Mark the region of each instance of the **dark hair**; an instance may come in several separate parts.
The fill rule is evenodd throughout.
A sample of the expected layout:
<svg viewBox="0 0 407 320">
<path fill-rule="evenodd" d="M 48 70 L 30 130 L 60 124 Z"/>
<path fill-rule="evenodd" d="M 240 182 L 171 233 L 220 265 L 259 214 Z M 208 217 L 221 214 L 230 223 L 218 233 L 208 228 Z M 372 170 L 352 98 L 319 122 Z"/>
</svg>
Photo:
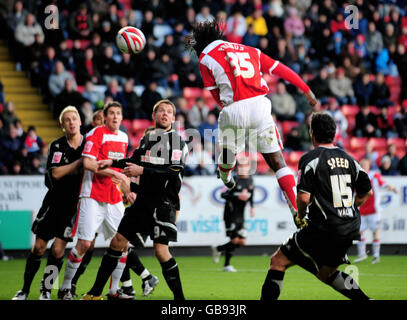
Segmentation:
<svg viewBox="0 0 407 320">
<path fill-rule="evenodd" d="M 106 103 L 103 109 L 103 112 L 104 116 L 107 116 L 108 110 L 112 107 L 119 107 L 123 113 L 123 109 L 121 104 L 117 101 L 112 101 L 107 103 Z"/>
<path fill-rule="evenodd" d="M 211 22 L 207 21 L 200 23 L 194 24 L 192 35 L 186 37 L 185 44 L 186 49 L 193 48 L 196 52 L 199 57 L 205 47 L 212 42 L 216 40 L 223 39 L 224 35 L 219 26 L 218 20 L 214 18 Z"/>
<path fill-rule="evenodd" d="M 332 143 L 335 137 L 336 131 L 336 124 L 332 117 L 328 114 L 323 112 L 313 113 L 311 120 L 311 129 L 313 133 L 315 140 L 320 143 Z"/>
</svg>

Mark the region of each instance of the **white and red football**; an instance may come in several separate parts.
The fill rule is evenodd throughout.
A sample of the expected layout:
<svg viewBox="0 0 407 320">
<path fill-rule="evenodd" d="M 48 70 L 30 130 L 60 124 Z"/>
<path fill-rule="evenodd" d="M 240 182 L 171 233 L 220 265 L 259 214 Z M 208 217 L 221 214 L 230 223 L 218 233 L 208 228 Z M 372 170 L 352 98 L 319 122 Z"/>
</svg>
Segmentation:
<svg viewBox="0 0 407 320">
<path fill-rule="evenodd" d="M 136 54 L 141 52 L 145 46 L 146 42 L 145 36 L 141 30 L 135 27 L 129 26 L 121 28 L 118 32 L 116 36 L 116 42 L 117 46 L 121 52 L 129 54 Z"/>
</svg>

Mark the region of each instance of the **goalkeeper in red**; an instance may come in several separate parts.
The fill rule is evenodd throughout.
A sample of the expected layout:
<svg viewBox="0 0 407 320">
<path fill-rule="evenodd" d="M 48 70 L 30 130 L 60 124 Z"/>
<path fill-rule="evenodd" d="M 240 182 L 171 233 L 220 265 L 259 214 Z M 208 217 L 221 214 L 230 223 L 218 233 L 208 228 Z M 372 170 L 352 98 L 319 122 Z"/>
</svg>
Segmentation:
<svg viewBox="0 0 407 320">
<path fill-rule="evenodd" d="M 219 142 L 222 150 L 218 160 L 218 174 L 226 186 L 231 189 L 236 185 L 231 174 L 236 162 L 235 154 L 245 150 L 245 139 L 255 137 L 255 147 L 263 156 L 270 167 L 274 171 L 297 225 L 301 224 L 297 217 L 295 179 L 291 171 L 286 165 L 282 153 L 282 144 L 280 136 L 271 114 L 271 101 L 265 97 L 269 90 L 266 82 L 261 75 L 266 73 L 280 77 L 302 90 L 312 107 L 318 102 L 306 83 L 293 71 L 282 63 L 267 56 L 258 49 L 236 43 L 232 43 L 222 40 L 223 35 L 219 28 L 217 21 L 200 23 L 194 27 L 193 34 L 186 39 L 186 48 L 194 48 L 199 58 L 199 66 L 205 89 L 209 90 L 222 109 L 218 119 L 219 135 Z"/>
</svg>

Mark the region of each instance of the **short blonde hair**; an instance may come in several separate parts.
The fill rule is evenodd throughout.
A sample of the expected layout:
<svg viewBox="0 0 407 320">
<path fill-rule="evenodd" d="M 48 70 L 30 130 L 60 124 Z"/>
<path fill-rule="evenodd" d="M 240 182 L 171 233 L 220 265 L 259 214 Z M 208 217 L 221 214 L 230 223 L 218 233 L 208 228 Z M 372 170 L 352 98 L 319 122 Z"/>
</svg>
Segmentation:
<svg viewBox="0 0 407 320">
<path fill-rule="evenodd" d="M 61 112 L 59 117 L 59 121 L 62 126 L 63 121 L 63 117 L 65 113 L 69 112 L 73 112 L 77 114 L 78 118 L 80 118 L 79 112 L 78 111 L 76 107 L 70 105 L 70 106 L 65 107 Z"/>
<path fill-rule="evenodd" d="M 153 107 L 153 113 L 156 113 L 156 111 L 161 104 L 168 104 L 172 106 L 173 110 L 174 117 L 176 113 L 176 108 L 174 103 L 171 101 L 167 99 L 165 99 L 158 101 Z"/>
</svg>

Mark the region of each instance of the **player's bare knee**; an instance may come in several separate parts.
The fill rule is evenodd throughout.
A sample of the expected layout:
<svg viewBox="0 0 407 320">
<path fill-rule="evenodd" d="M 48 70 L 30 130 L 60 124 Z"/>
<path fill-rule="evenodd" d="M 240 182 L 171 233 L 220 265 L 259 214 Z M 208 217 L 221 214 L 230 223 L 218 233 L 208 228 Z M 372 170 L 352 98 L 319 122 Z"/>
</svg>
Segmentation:
<svg viewBox="0 0 407 320">
<path fill-rule="evenodd" d="M 61 245 L 55 246 L 55 244 L 52 248 L 52 253 L 54 257 L 58 259 L 64 256 L 65 248 L 66 247 Z"/>
<path fill-rule="evenodd" d="M 87 251 L 89 248 L 91 244 L 91 241 L 85 240 L 78 240 L 76 247 L 77 252 L 81 255 L 84 255 Z"/>
<path fill-rule="evenodd" d="M 156 258 L 161 262 L 164 262 L 169 260 L 172 256 L 169 251 L 169 249 L 167 245 L 157 243 L 155 244 L 154 245 L 154 250 Z"/>
<path fill-rule="evenodd" d="M 284 272 L 290 264 L 290 262 L 286 256 L 279 250 L 277 252 L 272 255 L 270 262 L 270 269 L 281 271 L 283 271 Z"/>
<path fill-rule="evenodd" d="M 37 256 L 42 256 L 45 252 L 47 246 L 47 242 L 46 242 L 42 240 L 37 238 L 32 249 L 32 253 Z"/>
<path fill-rule="evenodd" d="M 118 233 L 116 233 L 116 234 L 111 241 L 110 246 L 111 249 L 118 251 L 123 251 L 127 246 L 127 239 L 120 234 Z"/>
<path fill-rule="evenodd" d="M 281 152 L 273 152 L 275 153 L 263 154 L 263 156 L 267 163 L 271 168 L 274 172 L 275 172 L 282 168 L 286 166 L 286 164 L 283 156 Z"/>
</svg>

